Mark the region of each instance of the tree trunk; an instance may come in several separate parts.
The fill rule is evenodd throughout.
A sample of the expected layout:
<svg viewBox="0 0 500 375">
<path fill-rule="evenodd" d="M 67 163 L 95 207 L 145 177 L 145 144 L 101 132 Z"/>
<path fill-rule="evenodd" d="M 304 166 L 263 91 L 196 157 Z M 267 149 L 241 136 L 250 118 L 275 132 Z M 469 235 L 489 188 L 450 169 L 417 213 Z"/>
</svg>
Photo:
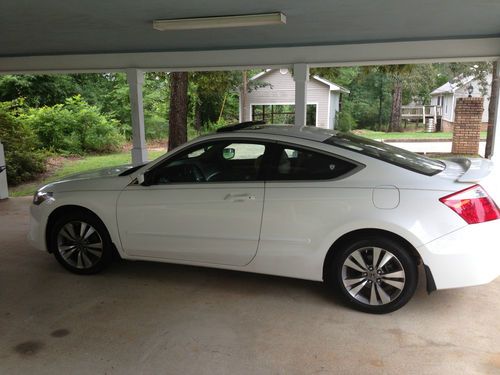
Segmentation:
<svg viewBox="0 0 500 375">
<path fill-rule="evenodd" d="M 378 128 L 379 132 L 382 128 L 383 116 L 383 107 L 384 87 L 384 76 L 382 76 L 379 72 L 380 77 L 379 100 L 378 119 Z"/>
<path fill-rule="evenodd" d="M 195 103 L 194 114 L 194 127 L 199 134 L 201 132 L 202 124 L 202 120 L 201 107 L 199 103 L 197 102 Z"/>
<path fill-rule="evenodd" d="M 488 110 L 488 120 L 487 137 L 486 144 L 485 157 L 490 158 L 492 153 L 493 135 L 495 116 L 498 99 L 497 97 L 499 80 L 497 76 L 497 62 L 494 60 L 493 65 L 491 88 L 490 100 Z M 499 131 L 500 129 L 495 129 Z M 500 145 L 496 146 L 500 147 Z"/>
<path fill-rule="evenodd" d="M 187 140 L 187 130 L 188 84 L 188 72 L 174 72 L 170 74 L 171 83 L 170 98 L 169 127 L 168 150 L 170 150 L 186 142 Z"/>
<path fill-rule="evenodd" d="M 244 122 L 249 121 L 251 120 L 249 112 L 248 103 L 248 82 L 247 71 L 243 71 L 242 74 L 242 86 L 240 94 L 241 96 L 241 101 L 240 99 L 241 107 L 241 121 Z"/>
<path fill-rule="evenodd" d="M 402 83 L 400 79 L 396 79 L 394 83 L 392 94 L 392 103 L 391 110 L 390 121 L 388 129 L 388 132 L 402 132 L 401 125 L 401 118 L 402 96 Z"/>
</svg>

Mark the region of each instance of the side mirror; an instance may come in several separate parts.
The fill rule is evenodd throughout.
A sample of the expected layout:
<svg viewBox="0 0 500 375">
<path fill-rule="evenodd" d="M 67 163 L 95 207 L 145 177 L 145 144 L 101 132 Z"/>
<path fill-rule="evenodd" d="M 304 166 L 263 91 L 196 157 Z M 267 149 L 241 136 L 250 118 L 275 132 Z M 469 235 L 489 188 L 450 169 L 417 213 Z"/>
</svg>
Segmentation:
<svg viewBox="0 0 500 375">
<path fill-rule="evenodd" d="M 230 160 L 234 158 L 235 156 L 235 149 L 233 148 L 224 148 L 223 151 L 223 158 L 227 160 Z"/>
<path fill-rule="evenodd" d="M 140 173 L 137 177 L 136 176 L 138 185 L 146 186 L 150 186 L 151 184 L 151 176 L 148 176 L 148 172 L 144 172 L 146 173 Z"/>
</svg>

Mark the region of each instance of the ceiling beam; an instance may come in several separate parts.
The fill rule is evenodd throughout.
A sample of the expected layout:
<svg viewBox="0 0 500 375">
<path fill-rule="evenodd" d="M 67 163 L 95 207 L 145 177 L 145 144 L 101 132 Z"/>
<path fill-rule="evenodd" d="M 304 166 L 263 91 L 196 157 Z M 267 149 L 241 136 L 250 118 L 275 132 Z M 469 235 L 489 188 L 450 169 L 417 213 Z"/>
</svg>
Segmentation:
<svg viewBox="0 0 500 375">
<path fill-rule="evenodd" d="M 0 57 L 0 74 L 27 73 L 62 73 L 120 71 L 133 68 L 148 71 L 217 70 L 242 69 L 260 67 L 272 68 L 285 67 L 291 68 L 294 63 L 308 63 L 311 67 L 324 66 L 367 65 L 384 64 L 494 60 L 500 56 L 500 38 L 480 38 L 478 39 L 462 39 L 419 41 L 309 46 L 197 51 L 127 53 L 39 56 L 9 57 Z"/>
</svg>

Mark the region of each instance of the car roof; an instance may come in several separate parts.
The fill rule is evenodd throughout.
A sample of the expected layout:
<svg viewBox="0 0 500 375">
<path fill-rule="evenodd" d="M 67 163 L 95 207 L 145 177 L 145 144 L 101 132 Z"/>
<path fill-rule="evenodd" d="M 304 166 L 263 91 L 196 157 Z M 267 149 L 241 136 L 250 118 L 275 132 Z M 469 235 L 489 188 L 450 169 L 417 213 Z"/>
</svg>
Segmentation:
<svg viewBox="0 0 500 375">
<path fill-rule="evenodd" d="M 231 130 L 231 133 L 240 135 L 244 133 L 247 134 L 266 134 L 280 136 L 285 136 L 299 138 L 313 141 L 322 142 L 329 138 L 338 134 L 336 130 L 320 128 L 312 126 L 304 126 L 300 127 L 292 125 L 267 125 L 260 124 L 248 126 L 240 129 Z"/>
</svg>

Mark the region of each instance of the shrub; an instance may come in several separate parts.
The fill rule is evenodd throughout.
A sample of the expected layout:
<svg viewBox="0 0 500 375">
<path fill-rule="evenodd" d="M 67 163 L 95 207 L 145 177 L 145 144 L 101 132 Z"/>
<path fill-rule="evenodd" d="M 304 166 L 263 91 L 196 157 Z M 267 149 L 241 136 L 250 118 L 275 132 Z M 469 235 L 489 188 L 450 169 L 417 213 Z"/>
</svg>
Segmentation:
<svg viewBox="0 0 500 375">
<path fill-rule="evenodd" d="M 101 114 L 97 107 L 88 105 L 79 95 L 66 99 L 65 104 L 57 104 L 51 107 L 29 108 L 21 117 L 22 121 L 26 122 L 36 133 L 41 144 L 45 148 L 60 153 L 81 154 L 89 152 L 107 152 L 117 150 L 122 144 L 125 138 L 118 132 L 118 122 Z"/>
<path fill-rule="evenodd" d="M 336 114 L 336 124 L 335 129 L 340 131 L 347 132 L 352 130 L 356 128 L 356 122 L 350 113 L 346 111 L 342 111 L 342 112 Z"/>
<path fill-rule="evenodd" d="M 145 135 L 147 140 L 160 140 L 165 141 L 168 136 L 168 126 L 167 121 L 163 118 L 153 113 L 154 114 L 146 115 L 145 113 Z"/>
<path fill-rule="evenodd" d="M 7 177 L 9 185 L 16 185 L 34 178 L 45 170 L 46 154 L 39 149 L 37 138 L 32 129 L 16 117 L 15 103 L 11 102 L 0 103 L 0 140 L 4 146 L 5 156 L 7 168 Z"/>
</svg>

